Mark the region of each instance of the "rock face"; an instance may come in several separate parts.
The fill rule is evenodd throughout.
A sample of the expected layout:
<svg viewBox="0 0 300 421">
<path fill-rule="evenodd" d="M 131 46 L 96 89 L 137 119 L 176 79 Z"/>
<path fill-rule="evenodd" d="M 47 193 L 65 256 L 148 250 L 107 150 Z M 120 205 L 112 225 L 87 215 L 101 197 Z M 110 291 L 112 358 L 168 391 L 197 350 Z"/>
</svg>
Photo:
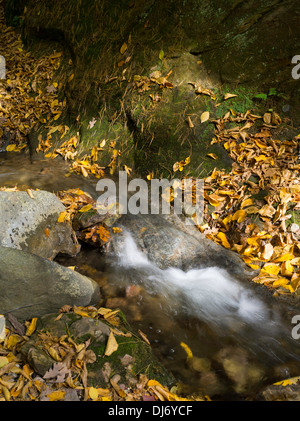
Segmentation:
<svg viewBox="0 0 300 421">
<path fill-rule="evenodd" d="M 18 250 L 12 248 L 0 247 L 0 308 L 2 314 L 10 312 L 20 319 L 25 319 L 46 314 L 57 310 L 65 304 L 85 306 L 91 304 L 97 304 L 100 299 L 100 290 L 98 285 L 92 280 L 70 269 L 61 266 L 56 263 L 30 253 Z"/>
<path fill-rule="evenodd" d="M 233 276 L 243 281 L 249 280 L 255 276 L 256 272 L 250 269 L 235 252 L 228 250 L 208 239 L 195 228 L 195 226 L 187 225 L 178 216 L 174 215 L 123 215 L 119 222 L 123 229 L 123 233 L 113 237 L 110 246 L 110 252 L 117 253 L 124 247 L 124 240 L 126 231 L 130 232 L 139 248 L 146 254 L 149 259 L 162 269 L 172 266 L 186 270 L 193 268 L 201 268 L 213 266 L 219 267 L 226 270 Z"/>
<path fill-rule="evenodd" d="M 185 4 L 178 0 L 159 1 L 119 2 L 103 1 L 101 8 L 96 0 L 81 4 L 74 0 L 56 3 L 49 9 L 47 0 L 6 1 L 6 15 L 10 25 L 16 16 L 23 16 L 26 5 L 26 17 L 22 25 L 22 35 L 28 46 L 34 45 L 44 51 L 46 41 L 55 50 L 59 39 L 65 64 L 72 62 L 73 81 L 63 87 L 67 92 L 70 115 L 78 115 L 80 111 L 82 145 L 97 145 L 99 137 L 115 141 L 115 148 L 123 151 L 118 160 L 145 176 L 150 170 L 168 177 L 175 162 L 191 157 L 191 161 L 188 167 L 189 173 L 198 178 L 205 176 L 215 167 L 227 169 L 231 164 L 224 149 L 217 143 L 211 144 L 215 126 L 206 122 L 201 125 L 199 117 L 205 111 L 210 111 L 210 120 L 217 120 L 231 109 L 242 114 L 260 104 L 263 109 L 276 107 L 280 115 L 284 106 L 286 117 L 299 121 L 299 83 L 291 75 L 293 57 L 299 53 L 294 49 L 300 34 L 298 0 L 252 0 L 246 1 L 204 0 L 191 0 Z M 107 166 L 111 160 L 110 141 L 101 150 L 101 166 Z M 268 93 L 271 87 L 279 95 L 271 95 L 269 105 L 254 98 L 258 93 Z M 194 83 L 205 89 L 213 91 L 216 100 L 204 94 L 195 93 Z M 40 126 L 29 135 L 33 144 L 40 134 L 45 135 Z M 96 119 L 91 129 L 89 123 L 97 114 L 103 100 L 102 119 Z M 161 81 L 167 76 L 172 89 L 162 89 Z M 228 102 L 222 99 L 227 92 L 237 95 Z M 123 98 L 124 113 L 119 113 L 119 101 L 115 98 Z M 120 81 L 107 90 L 102 87 L 116 79 Z M 140 79 L 136 87 L 135 77 L 146 77 L 146 84 Z M 159 80 L 150 83 L 150 78 L 157 79 L 152 75 L 160 73 Z M 211 153 L 218 155 L 217 161 L 207 157 Z M 106 16 L 112 16 L 108 23 Z"/>
<path fill-rule="evenodd" d="M 72 229 L 69 225 L 57 222 L 60 213 L 65 210 L 64 206 L 54 194 L 44 191 L 32 191 L 31 196 L 25 191 L 0 191 L 0 245 L 23 250 L 52 260 L 59 253 L 65 253 L 71 255 L 75 255 L 79 252 L 80 248 Z"/>
</svg>

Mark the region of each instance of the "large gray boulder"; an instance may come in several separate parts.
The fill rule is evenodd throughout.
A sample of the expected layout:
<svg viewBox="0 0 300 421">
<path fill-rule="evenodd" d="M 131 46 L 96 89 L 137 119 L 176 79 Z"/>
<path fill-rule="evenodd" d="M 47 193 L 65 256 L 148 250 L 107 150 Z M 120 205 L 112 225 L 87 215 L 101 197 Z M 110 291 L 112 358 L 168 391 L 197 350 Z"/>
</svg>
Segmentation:
<svg viewBox="0 0 300 421">
<path fill-rule="evenodd" d="M 256 276 L 257 272 L 249 268 L 243 261 L 238 254 L 219 245 L 207 238 L 193 225 L 186 223 L 189 219 L 184 219 L 175 214 L 167 215 L 130 215 L 128 214 L 119 219 L 118 224 L 123 227 L 122 233 L 113 236 L 109 246 L 109 253 L 117 255 L 122 253 L 124 249 L 127 231 L 131 235 L 140 250 L 145 253 L 149 260 L 162 269 L 169 267 L 176 267 L 184 270 L 188 270 L 192 268 L 202 268 L 215 266 L 227 270 L 228 273 L 242 281 L 248 281 Z"/>
<path fill-rule="evenodd" d="M 0 246 L 0 313 L 3 314 L 10 312 L 18 318 L 24 320 L 32 317 L 39 316 L 56 311 L 66 304 L 70 305 L 85 306 L 91 304 L 98 304 L 100 297 L 100 290 L 98 284 L 94 281 L 70 269 L 36 255 L 15 249 Z"/>
<path fill-rule="evenodd" d="M 25 191 L 0 191 L 0 245 L 31 252 L 32 253 L 52 260 L 59 253 L 64 253 L 70 255 L 75 255 L 79 252 L 80 247 L 70 225 L 57 222 L 60 213 L 64 211 L 65 207 L 54 194 L 46 191 L 36 190 L 29 193 Z"/>
</svg>

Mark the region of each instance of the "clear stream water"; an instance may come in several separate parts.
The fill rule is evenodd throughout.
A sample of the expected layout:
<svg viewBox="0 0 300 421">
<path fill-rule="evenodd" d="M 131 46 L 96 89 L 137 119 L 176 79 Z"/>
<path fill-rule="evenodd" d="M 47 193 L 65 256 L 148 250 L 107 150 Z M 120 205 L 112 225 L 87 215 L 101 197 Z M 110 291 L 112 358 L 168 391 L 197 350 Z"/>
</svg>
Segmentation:
<svg viewBox="0 0 300 421">
<path fill-rule="evenodd" d="M 191 392 L 203 389 L 203 373 L 190 367 L 186 361 L 186 354 L 180 343 L 184 342 L 189 346 L 195 357 L 208 359 L 212 362 L 213 370 L 222 383 L 225 374 L 215 360 L 215 356 L 223 349 L 230 347 L 241 350 L 246 354 L 245 364 L 256 364 L 263 369 L 264 375 L 260 382 L 252 387 L 254 391 L 262 385 L 300 374 L 300 344 L 291 337 L 292 324 L 286 323 L 277 310 L 254 291 L 230 277 L 226 271 L 213 267 L 203 269 L 197 268 L 185 272 L 177 268 L 160 269 L 139 250 L 130 233 L 124 230 L 126 237 L 125 246 L 119 255 L 107 258 L 101 255 L 98 250 L 90 247 L 83 247 L 81 252 L 75 259 L 59 255 L 56 261 L 67 266 L 75 266 L 78 271 L 95 279 L 101 287 L 105 305 L 119 307 L 123 310 L 129 322 L 136 329 L 141 329 L 147 336 L 155 353 L 180 382 L 188 384 Z M 95 183 L 76 175 L 66 176 L 67 167 L 63 161 L 36 160 L 32 165 L 27 157 L 15 154 L 0 155 L 0 186 L 12 187 L 14 186 L 44 189 L 53 192 L 78 187 L 95 196 Z M 225 395 L 232 393 L 227 391 L 231 384 L 227 379 L 225 391 L 219 393 Z"/>
</svg>

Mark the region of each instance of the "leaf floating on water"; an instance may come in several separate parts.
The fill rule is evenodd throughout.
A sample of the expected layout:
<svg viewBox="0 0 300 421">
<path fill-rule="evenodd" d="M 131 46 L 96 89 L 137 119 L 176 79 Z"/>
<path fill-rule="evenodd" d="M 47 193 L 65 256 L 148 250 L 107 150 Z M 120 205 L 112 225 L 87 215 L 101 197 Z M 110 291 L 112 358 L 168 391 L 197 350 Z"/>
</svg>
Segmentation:
<svg viewBox="0 0 300 421">
<path fill-rule="evenodd" d="M 275 385 L 286 386 L 295 384 L 299 384 L 300 382 L 300 376 L 295 376 L 297 377 L 293 377 L 288 379 L 286 379 L 272 384 Z"/>
<path fill-rule="evenodd" d="M 232 219 L 234 221 L 236 220 L 238 223 L 243 222 L 247 215 L 247 212 L 245 210 L 241 209 L 237 211 L 236 211 L 233 216 Z"/>
<path fill-rule="evenodd" d="M 88 212 L 91 208 L 92 210 L 93 205 L 91 204 L 90 204 L 83 206 L 80 210 L 79 208 L 79 212 L 82 213 Z"/>
<path fill-rule="evenodd" d="M 187 357 L 188 359 L 193 358 L 193 354 L 189 346 L 183 342 L 180 342 L 180 346 L 183 348 L 187 355 Z"/>
</svg>

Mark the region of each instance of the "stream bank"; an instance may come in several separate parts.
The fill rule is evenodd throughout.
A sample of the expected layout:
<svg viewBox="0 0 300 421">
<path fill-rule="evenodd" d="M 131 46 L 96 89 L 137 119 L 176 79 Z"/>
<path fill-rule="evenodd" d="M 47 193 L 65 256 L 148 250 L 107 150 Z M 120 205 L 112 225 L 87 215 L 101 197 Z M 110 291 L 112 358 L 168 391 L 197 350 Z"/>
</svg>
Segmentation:
<svg viewBox="0 0 300 421">
<path fill-rule="evenodd" d="M 124 215 L 111 225 L 120 229 L 112 236 L 109 249 L 105 249 L 79 240 L 81 251 L 74 257 L 59 252 L 55 259 L 56 264 L 71 267 L 78 273 L 91 279 L 99 286 L 101 293 L 94 308 L 104 308 L 124 312 L 129 323 L 129 332 L 137 336 L 147 350 L 145 357 L 148 362 L 151 349 L 155 356 L 147 375 L 170 387 L 179 382 L 177 393 L 182 396 L 197 396 L 203 400 L 206 394 L 215 400 L 269 399 L 270 393 L 268 387 L 270 383 L 294 376 L 299 372 L 298 353 L 298 344 L 291 341 L 289 322 L 295 308 L 278 305 L 278 301 L 261 286 L 249 283 L 256 272 L 245 265 L 238 255 L 209 240 L 198 231 L 191 235 L 191 227 L 183 225 L 178 216 L 161 217 Z M 75 190 L 80 198 L 83 194 L 78 185 L 93 194 L 96 199 L 95 183 L 74 174 L 62 178 L 63 166 L 53 172 L 52 162 L 48 160 L 27 164 L 24 156 L 18 161 L 19 155 L 7 155 L 1 167 L 1 183 L 6 186 L 12 178 L 15 184 L 20 185 L 30 201 L 34 201 L 37 186 L 52 192 L 65 184 L 69 191 Z M 39 333 L 50 330 L 52 343 L 65 335 L 62 331 L 51 331 L 60 323 L 48 321 L 58 317 L 59 313 L 47 317 L 47 313 L 39 316 L 38 333 L 29 340 L 21 352 L 36 374 L 42 378 L 54 362 L 45 350 L 33 351 Z M 133 348 L 129 351 L 121 348 L 121 359 L 127 355 L 129 370 L 115 366 L 111 369 L 101 361 L 102 371 L 126 386 L 127 394 L 139 381 L 136 375 L 141 369 L 133 369 L 132 361 L 140 361 Z M 236 316 L 230 316 L 227 327 L 218 325 L 226 319 L 223 312 L 228 305 L 232 315 L 236 304 L 235 294 L 241 294 L 243 312 L 249 304 L 250 317 L 254 322 L 256 310 L 263 317 L 266 331 L 258 333 L 255 327 Z M 209 283 L 199 294 L 205 301 L 192 303 L 202 282 L 200 273 L 196 283 L 189 285 L 193 278 L 192 271 L 200 267 Z M 278 325 L 277 317 L 284 316 L 287 330 L 276 339 L 272 338 L 273 327 Z M 93 332 L 93 327 L 86 327 L 86 323 L 96 323 L 86 315 L 83 319 L 84 330 Z M 38 307 L 28 307 L 27 317 L 35 317 Z M 250 287 L 249 297 L 254 293 L 255 300 L 247 302 L 248 293 L 241 293 L 245 287 Z M 86 305 L 80 293 L 79 311 L 86 312 Z M 88 382 L 86 387 L 105 387 L 104 383 Z M 188 358 L 182 343 L 187 345 L 194 357 Z M 134 240 L 127 242 L 125 235 L 127 231 L 132 233 Z M 201 316 L 201 308 L 210 315 L 207 320 Z M 141 337 L 139 332 L 143 333 L 150 342 L 151 348 Z M 56 312 L 63 303 L 55 300 Z M 232 277 L 237 278 L 241 284 L 231 283 Z M 119 259 L 120 253 L 125 253 L 122 265 Z M 162 278 L 162 291 L 156 282 Z M 40 178 L 41 165 L 46 176 Z M 178 284 L 167 286 L 179 277 Z M 37 284 L 29 289 L 35 294 Z M 10 312 L 18 318 L 21 312 Z M 206 300 L 211 306 L 204 310 Z M 176 253 L 177 240 L 181 246 Z M 33 207 L 31 212 L 38 212 L 37 207 Z M 268 309 L 266 314 L 262 307 L 266 305 Z M 103 343 L 99 355 L 104 353 Z M 11 195 L 20 193 L 12 190 Z M 123 335 L 116 339 L 123 341 Z M 210 274 L 211 267 L 215 267 L 214 271 Z M 29 188 L 33 198 L 27 193 Z M 223 301 L 227 295 L 229 302 Z M 94 369 L 88 364 L 92 374 Z M 185 254 L 181 251 L 184 244 Z M 255 304 L 257 298 L 261 304 Z M 215 325 L 209 324 L 215 319 Z M 26 270 L 33 271 L 26 266 Z"/>
</svg>

